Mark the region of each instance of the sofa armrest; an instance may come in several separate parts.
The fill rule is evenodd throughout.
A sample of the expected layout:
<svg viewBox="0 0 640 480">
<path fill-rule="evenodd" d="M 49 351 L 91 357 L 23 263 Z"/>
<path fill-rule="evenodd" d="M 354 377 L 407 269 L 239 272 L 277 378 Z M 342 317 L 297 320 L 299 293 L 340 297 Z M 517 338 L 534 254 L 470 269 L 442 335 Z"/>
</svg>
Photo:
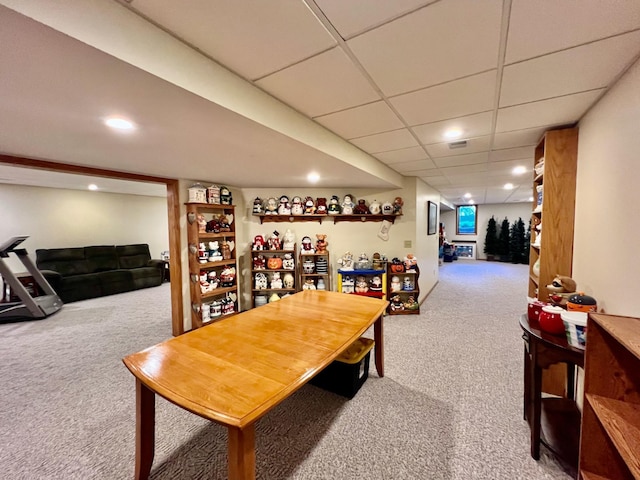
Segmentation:
<svg viewBox="0 0 640 480">
<path fill-rule="evenodd" d="M 63 280 L 63 276 L 58 272 L 52 270 L 48 270 L 44 269 L 45 270 L 40 270 L 40 272 L 51 286 L 53 290 L 57 293 L 61 291 Z"/>
<path fill-rule="evenodd" d="M 150 259 L 146 266 L 153 267 L 163 270 L 165 267 L 166 261 L 157 259 Z"/>
</svg>

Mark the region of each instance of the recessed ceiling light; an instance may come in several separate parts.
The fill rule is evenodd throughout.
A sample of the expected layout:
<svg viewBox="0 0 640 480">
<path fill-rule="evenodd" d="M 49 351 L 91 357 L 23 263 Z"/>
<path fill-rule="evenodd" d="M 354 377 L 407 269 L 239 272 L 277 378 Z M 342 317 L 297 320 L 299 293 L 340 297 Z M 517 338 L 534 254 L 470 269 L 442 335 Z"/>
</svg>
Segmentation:
<svg viewBox="0 0 640 480">
<path fill-rule="evenodd" d="M 307 180 L 311 183 L 316 183 L 319 181 L 320 177 L 320 175 L 316 172 L 310 172 L 307 176 Z"/>
<path fill-rule="evenodd" d="M 523 166 L 516 166 L 512 171 L 513 174 L 516 175 L 520 175 L 525 173 L 527 169 Z"/>
<path fill-rule="evenodd" d="M 463 133 L 461 129 L 457 128 L 452 128 L 444 132 L 443 136 L 447 139 L 455 139 L 461 137 Z"/>
<path fill-rule="evenodd" d="M 89 186 L 88 184 L 88 189 L 93 191 L 98 190 L 98 186 L 94 184 L 90 184 Z"/>
<path fill-rule="evenodd" d="M 135 124 L 131 121 L 121 117 L 107 117 L 104 122 L 108 127 L 121 131 L 131 131 L 135 129 Z"/>
<path fill-rule="evenodd" d="M 514 188 L 514 185 L 512 183 L 508 183 L 504 185 L 504 189 L 510 190 Z"/>
<path fill-rule="evenodd" d="M 472 195 L 469 193 L 465 193 L 464 196 L 464 198 L 468 199 L 471 198 Z"/>
<path fill-rule="evenodd" d="M 468 204 L 473 205 L 475 203 L 473 199 L 470 199 L 468 202 Z"/>
</svg>

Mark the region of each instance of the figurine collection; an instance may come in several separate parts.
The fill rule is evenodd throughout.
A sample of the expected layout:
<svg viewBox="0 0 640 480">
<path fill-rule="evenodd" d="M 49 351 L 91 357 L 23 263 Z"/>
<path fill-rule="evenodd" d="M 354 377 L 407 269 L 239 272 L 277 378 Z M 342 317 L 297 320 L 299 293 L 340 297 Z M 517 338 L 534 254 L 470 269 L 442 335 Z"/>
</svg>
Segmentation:
<svg viewBox="0 0 640 480">
<path fill-rule="evenodd" d="M 253 201 L 252 214 L 257 215 L 340 215 L 376 215 L 380 214 L 389 215 L 401 215 L 404 203 L 401 197 L 395 197 L 393 201 L 381 203 L 374 199 L 368 206 L 365 199 L 358 199 L 356 204 L 352 195 L 346 193 L 341 200 L 337 195 L 332 195 L 328 201 L 326 197 L 319 197 L 315 199 L 310 196 L 303 197 L 294 195 L 291 199 L 287 195 L 283 195 L 278 198 L 272 197 L 264 199 L 257 197 Z"/>
<path fill-rule="evenodd" d="M 227 205 L 233 205 L 233 199 L 229 188 L 223 185 L 219 186 L 214 184 L 208 187 L 203 186 L 201 183 L 195 183 L 188 188 L 188 199 L 189 203 L 201 203 Z"/>
</svg>

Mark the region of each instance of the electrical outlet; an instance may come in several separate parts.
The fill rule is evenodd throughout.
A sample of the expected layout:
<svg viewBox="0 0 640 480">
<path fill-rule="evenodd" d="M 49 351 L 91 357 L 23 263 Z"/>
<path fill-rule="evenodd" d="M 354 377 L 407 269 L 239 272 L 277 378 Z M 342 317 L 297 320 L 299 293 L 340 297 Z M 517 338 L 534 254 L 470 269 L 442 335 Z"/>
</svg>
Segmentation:
<svg viewBox="0 0 640 480">
<path fill-rule="evenodd" d="M 412 246 L 412 241 L 410 240 L 405 240 L 404 243 L 404 248 L 411 248 Z"/>
</svg>

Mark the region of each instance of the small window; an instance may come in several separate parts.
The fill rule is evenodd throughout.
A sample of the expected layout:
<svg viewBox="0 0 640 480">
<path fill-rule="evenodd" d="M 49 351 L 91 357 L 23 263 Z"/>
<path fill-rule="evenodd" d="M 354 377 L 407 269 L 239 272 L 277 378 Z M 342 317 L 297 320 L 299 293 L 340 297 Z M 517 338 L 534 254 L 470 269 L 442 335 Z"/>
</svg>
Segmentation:
<svg viewBox="0 0 640 480">
<path fill-rule="evenodd" d="M 457 235 L 477 235 L 477 205 L 462 205 L 457 207 L 456 211 L 457 213 Z"/>
</svg>

